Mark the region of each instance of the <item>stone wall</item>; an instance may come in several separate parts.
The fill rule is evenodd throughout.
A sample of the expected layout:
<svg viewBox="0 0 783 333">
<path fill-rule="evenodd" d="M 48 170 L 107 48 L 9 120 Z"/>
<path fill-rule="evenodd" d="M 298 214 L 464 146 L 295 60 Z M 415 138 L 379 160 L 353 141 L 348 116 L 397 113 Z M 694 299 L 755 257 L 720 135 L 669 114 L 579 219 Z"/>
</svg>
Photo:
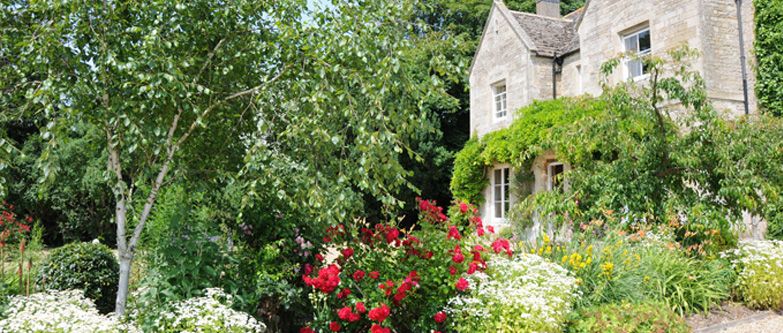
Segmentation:
<svg viewBox="0 0 783 333">
<path fill-rule="evenodd" d="M 582 84 L 584 92 L 596 95 L 601 93 L 600 67 L 603 63 L 625 51 L 621 36 L 645 26 L 650 27 L 653 54 L 663 55 L 669 50 L 685 45 L 701 50 L 702 56 L 693 63 L 695 69 L 701 72 L 706 81 L 708 93 L 717 108 L 733 115 L 741 113 L 743 97 L 739 54 L 736 9 L 734 1 L 714 0 L 683 1 L 679 0 L 592 0 L 579 28 L 581 47 Z M 750 1 L 744 1 L 743 11 L 749 74 L 751 113 L 756 110 L 755 96 L 752 91 L 755 80 L 752 70 L 755 62 L 751 54 L 753 39 L 753 7 Z M 625 79 L 625 68 L 621 68 L 608 78 L 610 85 Z M 564 76 L 563 81 L 578 80 L 576 77 Z"/>
<path fill-rule="evenodd" d="M 513 29 L 503 10 L 496 6 L 491 12 L 487 24 L 487 30 L 479 49 L 475 57 L 470 75 L 470 101 L 471 105 L 470 120 L 470 127 L 471 133 L 480 136 L 495 130 L 507 127 L 514 119 L 514 111 L 530 103 L 532 97 L 531 86 L 535 71 L 531 60 L 530 51 Z M 492 85 L 502 80 L 506 80 L 508 116 L 502 122 L 494 119 L 494 103 Z"/>
</svg>

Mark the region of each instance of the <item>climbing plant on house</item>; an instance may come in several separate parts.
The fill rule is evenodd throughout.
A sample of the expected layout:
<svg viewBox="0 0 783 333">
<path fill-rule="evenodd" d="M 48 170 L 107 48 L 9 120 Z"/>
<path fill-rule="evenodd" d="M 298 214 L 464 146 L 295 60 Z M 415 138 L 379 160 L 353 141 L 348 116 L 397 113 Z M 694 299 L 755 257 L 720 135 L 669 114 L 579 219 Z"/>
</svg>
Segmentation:
<svg viewBox="0 0 783 333">
<path fill-rule="evenodd" d="M 535 215 L 553 217 L 557 223 L 576 223 L 603 217 L 608 210 L 620 213 L 627 227 L 649 224 L 677 223 L 683 227 L 678 231 L 681 242 L 695 252 L 705 253 L 731 244 L 736 240 L 732 229 L 741 218 L 743 210 L 768 219 L 774 236 L 780 225 L 780 191 L 783 187 L 783 171 L 778 167 L 783 160 L 783 122 L 774 118 L 726 120 L 708 103 L 702 78 L 689 67 L 690 60 L 698 55 L 696 51 L 684 48 L 672 51 L 665 58 L 653 57 L 643 59 L 650 71 L 650 79 L 644 84 L 626 82 L 604 87 L 604 93 L 589 104 L 598 110 L 591 112 L 580 111 L 576 117 L 558 116 L 563 122 L 548 122 L 525 116 L 543 104 L 559 108 L 546 114 L 568 114 L 566 106 L 557 102 L 541 102 L 520 110 L 520 116 L 511 127 L 487 135 L 459 154 L 452 190 L 463 195 L 479 195 L 486 184 L 486 175 L 477 171 L 497 163 L 508 163 L 523 170 L 530 167 L 524 164 L 544 149 L 555 150 L 559 159 L 573 165 L 573 170 L 564 174 L 568 189 L 525 196 L 510 212 L 515 224 L 527 226 Z M 611 74 L 622 62 L 615 58 L 602 67 L 604 74 Z M 524 123 L 535 120 L 542 130 Z"/>
<path fill-rule="evenodd" d="M 780 45 L 783 45 L 783 1 L 773 0 L 754 0 L 755 12 L 755 29 L 756 33 L 755 48 L 755 55 L 758 61 L 756 91 L 760 106 L 767 113 L 778 116 L 783 116 L 783 49 Z"/>
</svg>

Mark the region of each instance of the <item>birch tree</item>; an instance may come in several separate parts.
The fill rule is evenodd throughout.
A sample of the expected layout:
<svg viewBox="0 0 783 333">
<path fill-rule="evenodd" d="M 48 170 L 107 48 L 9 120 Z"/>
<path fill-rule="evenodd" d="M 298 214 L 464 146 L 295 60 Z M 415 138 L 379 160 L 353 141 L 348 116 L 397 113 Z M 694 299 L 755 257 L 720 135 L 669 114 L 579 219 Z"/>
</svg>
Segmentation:
<svg viewBox="0 0 783 333">
<path fill-rule="evenodd" d="M 409 185 L 407 172 L 398 161 L 401 153 L 417 156 L 409 149 L 411 138 L 433 130 L 423 101 L 445 97 L 437 77 L 412 71 L 404 56 L 412 47 L 406 40 L 413 30 L 412 3 L 404 1 L 336 1 L 327 12 L 307 13 L 304 1 L 169 1 L 165 0 L 147 1 L 15 1 L 3 6 L 4 14 L 30 23 L 28 33 L 14 39 L 20 50 L 15 64 L 39 79 L 20 82 L 27 108 L 44 115 L 47 121 L 40 134 L 49 144 L 39 160 L 46 181 L 55 181 L 59 166 L 49 161 L 75 124 L 86 123 L 99 127 L 105 136 L 107 175 L 115 196 L 115 215 L 120 269 L 116 313 L 124 314 L 131 268 L 143 229 L 154 209 L 158 194 L 179 169 L 204 167 L 193 157 L 212 153 L 194 151 L 193 141 L 218 141 L 217 149 L 244 147 L 246 158 L 237 180 L 246 183 L 247 199 L 257 198 L 259 192 L 272 193 L 288 207 L 305 213 L 315 223 L 334 223 L 354 218 L 363 197 L 370 196 L 390 207 L 401 204 L 395 193 Z"/>
</svg>

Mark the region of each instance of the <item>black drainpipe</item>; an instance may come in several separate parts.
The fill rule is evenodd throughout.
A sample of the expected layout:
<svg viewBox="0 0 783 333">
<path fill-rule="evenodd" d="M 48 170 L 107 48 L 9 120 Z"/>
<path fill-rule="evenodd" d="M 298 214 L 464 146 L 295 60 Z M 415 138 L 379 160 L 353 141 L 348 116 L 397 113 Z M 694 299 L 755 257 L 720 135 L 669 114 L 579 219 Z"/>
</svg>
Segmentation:
<svg viewBox="0 0 783 333">
<path fill-rule="evenodd" d="M 557 89 L 556 76 L 562 72 L 562 65 L 564 61 L 564 59 L 555 52 L 553 56 L 552 71 L 552 79 L 553 95 L 553 99 L 557 99 L 558 95 L 557 94 Z"/>
<path fill-rule="evenodd" d="M 744 40 L 744 35 L 742 15 L 742 0 L 735 0 L 737 8 L 737 13 L 739 36 L 740 51 L 741 55 L 740 56 L 742 75 L 743 86 L 744 100 L 744 105 L 745 115 L 749 115 L 749 101 L 748 82 L 746 64 L 746 60 Z"/>
</svg>

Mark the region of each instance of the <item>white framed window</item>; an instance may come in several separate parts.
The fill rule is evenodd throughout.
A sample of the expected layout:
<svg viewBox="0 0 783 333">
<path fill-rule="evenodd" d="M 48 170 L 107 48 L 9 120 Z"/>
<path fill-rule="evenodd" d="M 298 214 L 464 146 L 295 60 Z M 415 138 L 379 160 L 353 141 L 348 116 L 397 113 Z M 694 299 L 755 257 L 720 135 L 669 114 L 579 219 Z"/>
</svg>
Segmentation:
<svg viewBox="0 0 783 333">
<path fill-rule="evenodd" d="M 498 120 L 503 119 L 507 116 L 507 87 L 505 81 L 500 82 L 492 85 L 493 101 L 494 119 Z"/>
<path fill-rule="evenodd" d="M 627 53 L 641 57 L 651 54 L 651 37 L 649 28 L 645 28 L 629 34 L 628 34 L 623 37 L 624 46 Z M 635 79 L 643 77 L 648 74 L 648 68 L 646 67 L 641 59 L 632 59 L 628 58 L 625 62 L 626 71 L 628 79 Z"/>
<path fill-rule="evenodd" d="M 492 184 L 494 215 L 494 219 L 498 221 L 505 221 L 506 215 L 510 208 L 510 168 L 498 168 L 493 171 Z"/>
<path fill-rule="evenodd" d="M 563 163 L 557 162 L 552 162 L 547 165 L 547 187 L 549 191 L 556 189 L 560 187 L 562 183 L 562 175 L 565 171 L 565 167 Z"/>
</svg>

